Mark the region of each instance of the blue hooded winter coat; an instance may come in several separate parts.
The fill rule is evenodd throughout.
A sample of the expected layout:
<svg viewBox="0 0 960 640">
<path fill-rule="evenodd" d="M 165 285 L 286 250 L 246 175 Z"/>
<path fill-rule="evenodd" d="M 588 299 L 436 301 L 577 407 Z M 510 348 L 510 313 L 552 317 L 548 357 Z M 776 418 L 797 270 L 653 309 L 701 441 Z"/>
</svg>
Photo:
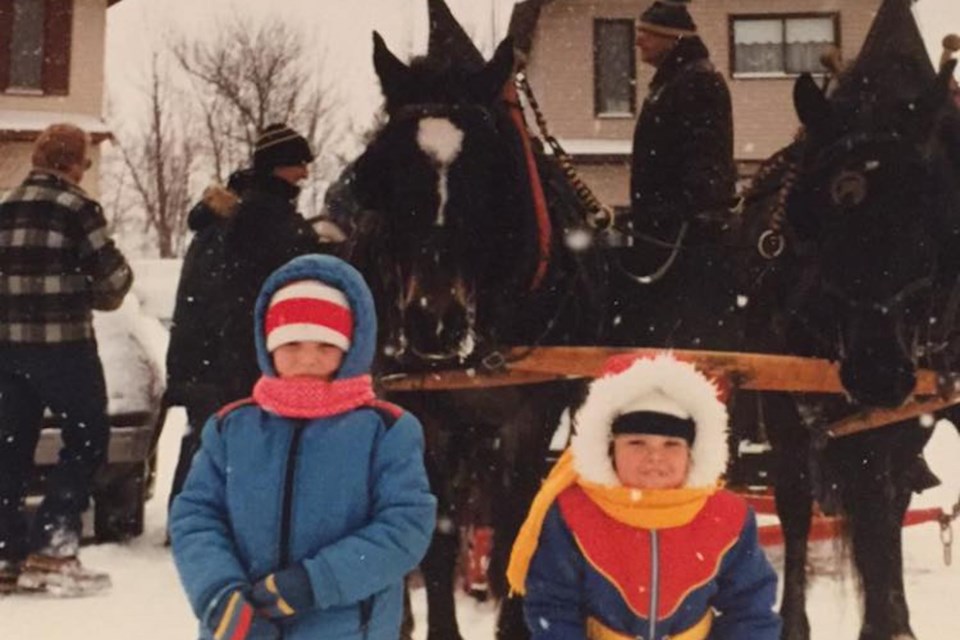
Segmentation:
<svg viewBox="0 0 960 640">
<path fill-rule="evenodd" d="M 201 446 L 182 491 L 171 510 L 170 529 L 175 562 L 193 610 L 201 622 L 201 638 L 210 638 L 211 614 L 225 595 L 238 588 L 244 589 L 273 572 L 301 563 L 308 573 L 315 600 L 313 608 L 278 621 L 284 640 L 396 640 L 401 620 L 403 577 L 419 563 L 429 544 L 435 521 L 436 499 L 430 494 L 423 462 L 422 425 L 406 411 L 397 417 L 378 409 L 363 407 L 329 417 L 300 420 L 281 417 L 251 402 L 213 416 L 204 428 Z M 296 280 L 317 279 L 345 292 L 355 321 L 352 343 L 336 376 L 339 380 L 369 373 L 376 341 L 376 317 L 370 292 L 358 272 L 342 261 L 328 256 L 310 255 L 294 259 L 272 274 L 263 286 L 255 307 L 255 337 L 259 365 L 265 376 L 276 376 L 264 339 L 264 318 L 270 299 L 279 288 Z"/>
</svg>

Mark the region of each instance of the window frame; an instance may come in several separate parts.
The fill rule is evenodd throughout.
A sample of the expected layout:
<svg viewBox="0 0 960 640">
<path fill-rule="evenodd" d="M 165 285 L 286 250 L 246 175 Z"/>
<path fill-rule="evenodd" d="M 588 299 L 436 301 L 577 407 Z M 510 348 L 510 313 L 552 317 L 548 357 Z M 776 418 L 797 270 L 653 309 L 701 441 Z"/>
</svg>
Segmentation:
<svg viewBox="0 0 960 640">
<path fill-rule="evenodd" d="M 842 51 L 841 11 L 825 11 L 819 12 L 759 13 L 728 14 L 728 31 L 729 73 L 731 79 L 746 80 L 795 79 L 803 73 L 790 72 L 785 69 L 781 71 L 757 72 L 736 72 L 736 50 L 735 27 L 737 21 L 762 20 L 779 20 L 781 24 L 782 39 L 781 43 L 783 60 L 787 59 L 787 42 L 786 37 L 787 21 L 795 19 L 808 19 L 815 18 L 832 19 L 834 32 L 834 46 Z M 827 72 L 811 72 L 816 77 L 826 75 Z"/>
<path fill-rule="evenodd" d="M 594 17 L 593 22 L 593 40 L 591 49 L 593 60 L 593 109 L 594 117 L 598 119 L 633 119 L 637 113 L 637 67 L 635 41 L 634 37 L 636 26 L 635 20 L 631 18 L 601 17 Z M 603 25 L 619 23 L 629 25 L 630 41 L 630 53 L 628 57 L 629 82 L 632 88 L 629 92 L 629 112 L 623 112 L 601 111 L 601 93 L 599 52 L 600 32 Z"/>
<path fill-rule="evenodd" d="M 27 96 L 69 95 L 74 19 L 74 0 L 44 0 L 43 51 L 40 88 L 13 87 L 9 86 L 12 58 L 11 54 L 14 0 L 0 0 L 0 43 L 9 43 L 5 46 L 0 46 L 0 95 Z"/>
</svg>

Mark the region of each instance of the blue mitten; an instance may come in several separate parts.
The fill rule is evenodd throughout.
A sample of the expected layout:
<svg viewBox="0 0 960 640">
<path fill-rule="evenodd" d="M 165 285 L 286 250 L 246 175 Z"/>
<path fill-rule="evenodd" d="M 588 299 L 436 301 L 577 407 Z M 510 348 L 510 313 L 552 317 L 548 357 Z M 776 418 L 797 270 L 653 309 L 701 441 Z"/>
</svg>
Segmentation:
<svg viewBox="0 0 960 640">
<path fill-rule="evenodd" d="M 271 574 L 254 584 L 250 599 L 259 612 L 271 619 L 282 618 L 294 615 L 312 607 L 314 603 L 314 595 L 309 576 L 303 566 L 299 564 L 290 568 Z"/>
<path fill-rule="evenodd" d="M 214 609 L 210 618 L 210 627 L 215 640 L 278 640 L 280 636 L 279 628 L 272 622 L 259 614 L 243 592 L 238 589 L 225 595 Z"/>
</svg>

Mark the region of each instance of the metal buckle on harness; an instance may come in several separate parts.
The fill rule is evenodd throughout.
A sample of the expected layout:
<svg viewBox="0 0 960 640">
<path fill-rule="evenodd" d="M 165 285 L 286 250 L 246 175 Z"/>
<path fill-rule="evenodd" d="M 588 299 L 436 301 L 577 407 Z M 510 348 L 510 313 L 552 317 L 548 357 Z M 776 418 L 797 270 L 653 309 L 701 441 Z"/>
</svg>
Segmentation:
<svg viewBox="0 0 960 640">
<path fill-rule="evenodd" d="M 481 358 L 481 364 L 485 370 L 492 372 L 498 372 L 506 369 L 507 359 L 500 351 L 494 351 Z"/>
<path fill-rule="evenodd" d="M 596 238 L 597 243 L 600 247 L 609 248 L 629 248 L 634 246 L 635 242 L 634 237 L 630 234 L 615 228 L 610 227 L 597 233 Z"/>
</svg>

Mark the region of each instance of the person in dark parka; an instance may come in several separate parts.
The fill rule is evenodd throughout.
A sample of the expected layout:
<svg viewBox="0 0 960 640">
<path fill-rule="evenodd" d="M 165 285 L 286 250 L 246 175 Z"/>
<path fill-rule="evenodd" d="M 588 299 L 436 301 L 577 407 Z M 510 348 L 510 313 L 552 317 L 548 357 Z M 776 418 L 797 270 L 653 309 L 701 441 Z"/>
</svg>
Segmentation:
<svg viewBox="0 0 960 640">
<path fill-rule="evenodd" d="M 619 290 L 637 290 L 619 301 L 614 316 L 626 313 L 645 315 L 655 308 L 657 317 L 644 324 L 639 336 L 634 322 L 619 322 L 614 328 L 614 339 L 625 344 L 651 344 L 673 346 L 697 346 L 702 335 L 686 319 L 726 312 L 735 297 L 705 284 L 716 281 L 717 274 L 710 272 L 721 268 L 715 251 L 724 230 L 733 222 L 730 206 L 734 203 L 736 171 L 733 155 L 732 105 L 729 92 L 723 78 L 710 61 L 709 54 L 684 3 L 657 1 L 642 14 L 637 27 L 637 46 L 644 62 L 657 68 L 635 128 L 630 183 L 631 212 L 626 226 L 633 245 L 616 251 L 623 281 Z M 662 279 L 653 285 L 636 283 L 628 274 L 647 276 L 666 266 Z M 675 253 L 671 248 L 678 244 L 683 248 Z M 704 287 L 703 296 L 698 294 L 697 286 Z M 687 308 L 694 301 L 697 308 Z"/>
<path fill-rule="evenodd" d="M 233 172 L 226 186 L 211 184 L 204 192 L 202 199 L 190 210 L 187 227 L 195 234 L 184 257 L 177 290 L 167 354 L 167 387 L 165 399 L 168 406 L 183 406 L 188 417 L 169 498 L 169 505 L 179 492 L 199 442 L 200 429 L 210 415 L 227 402 L 214 367 L 219 357 L 221 329 L 225 315 L 224 284 L 224 235 L 227 224 L 239 205 L 239 194 L 243 192 L 252 179 L 252 170 L 246 169 Z"/>
<path fill-rule="evenodd" d="M 224 238 L 225 270 L 224 288 L 225 308 L 217 369 L 220 373 L 220 384 L 227 402 L 247 397 L 259 376 L 252 331 L 254 302 L 261 286 L 268 275 L 294 257 L 321 251 L 321 244 L 315 231 L 295 208 L 300 191 L 299 183 L 309 175 L 308 165 L 314 158 L 307 140 L 285 125 L 275 124 L 266 128 L 259 137 L 254 155 L 252 182 L 243 192 L 236 213 L 227 224 Z"/>
</svg>

